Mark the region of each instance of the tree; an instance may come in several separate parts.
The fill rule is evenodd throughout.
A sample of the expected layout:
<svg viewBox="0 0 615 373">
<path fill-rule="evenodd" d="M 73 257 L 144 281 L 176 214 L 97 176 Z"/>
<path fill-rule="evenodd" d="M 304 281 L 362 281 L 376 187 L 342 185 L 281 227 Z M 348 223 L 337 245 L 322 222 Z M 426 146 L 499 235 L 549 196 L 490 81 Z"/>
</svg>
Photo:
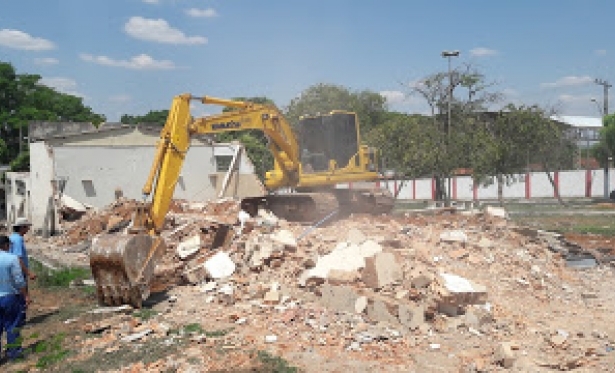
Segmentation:
<svg viewBox="0 0 615 373">
<path fill-rule="evenodd" d="M 221 133 L 216 135 L 216 140 L 220 142 L 225 142 L 238 141 L 242 143 L 246 150 L 248 156 L 255 167 L 255 171 L 258 177 L 263 181 L 266 172 L 273 169 L 273 157 L 268 147 L 269 141 L 262 131 L 256 130 L 245 130 L 247 131 Z M 239 101 L 250 102 L 257 104 L 275 106 L 273 100 L 263 96 L 255 97 L 236 97 L 231 100 Z M 238 109 L 230 107 L 225 107 L 222 112 L 230 112 Z"/>
<path fill-rule="evenodd" d="M 366 134 L 373 128 L 382 122 L 387 112 L 386 99 L 379 94 L 368 90 L 353 92 L 343 86 L 321 83 L 307 88 L 297 97 L 292 100 L 286 110 L 286 116 L 290 123 L 294 125 L 298 123 L 301 116 L 306 115 L 312 115 L 329 113 L 334 110 L 342 110 L 356 112 L 361 126 L 361 133 Z"/>
<path fill-rule="evenodd" d="M 503 185 L 515 181 L 515 175 L 524 172 L 532 163 L 539 164 L 551 182 L 556 197 L 563 203 L 559 196 L 559 192 L 551 174 L 552 170 L 571 166 L 574 158 L 575 147 L 571 140 L 566 137 L 566 129 L 551 119 L 545 110 L 537 106 L 517 106 L 510 104 L 491 118 L 476 128 L 470 160 L 475 180 L 484 184 L 490 183 L 491 177 L 495 175 L 498 186 L 498 198 L 503 204 Z"/>
<path fill-rule="evenodd" d="M 611 114 L 607 115 L 603 118 L 603 127 L 600 131 L 600 141 L 602 148 L 603 146 L 607 155 L 600 158 L 596 158 L 603 162 L 608 157 L 615 157 L 615 114 Z"/>
<path fill-rule="evenodd" d="M 120 121 L 124 124 L 136 125 L 139 124 L 153 124 L 161 126 L 164 126 L 168 116 L 170 110 L 153 110 L 155 111 L 150 111 L 146 114 L 141 116 L 134 116 L 126 114 L 122 115 Z"/>
<path fill-rule="evenodd" d="M 500 101 L 502 94 L 490 90 L 496 83 L 486 81 L 486 77 L 471 64 L 465 64 L 451 71 L 450 76 L 448 72 L 438 72 L 430 75 L 406 87 L 410 90 L 410 95 L 418 95 L 429 105 L 433 122 L 432 131 L 439 131 L 438 141 L 433 143 L 434 147 L 426 150 L 438 156 L 431 157 L 438 160 L 434 165 L 434 174 L 436 178 L 436 193 L 439 199 L 447 197 L 443 187 L 444 177 L 450 176 L 456 169 L 470 167 L 470 149 L 474 148 L 474 144 L 478 139 L 476 130 L 490 106 Z M 449 87 L 452 94 L 450 98 L 451 104 L 451 128 L 448 128 L 448 113 Z"/>
<path fill-rule="evenodd" d="M 11 63 L 0 62 L 0 137 L 4 140 L 0 147 L 0 163 L 11 163 L 14 170 L 28 170 L 28 164 L 27 143 L 24 139 L 27 133 L 28 125 L 30 121 L 63 121 L 90 122 L 97 126 L 105 120 L 105 116 L 94 113 L 90 107 L 83 105 L 82 98 L 58 92 L 40 83 L 41 76 L 31 74 L 17 74 Z"/>
</svg>

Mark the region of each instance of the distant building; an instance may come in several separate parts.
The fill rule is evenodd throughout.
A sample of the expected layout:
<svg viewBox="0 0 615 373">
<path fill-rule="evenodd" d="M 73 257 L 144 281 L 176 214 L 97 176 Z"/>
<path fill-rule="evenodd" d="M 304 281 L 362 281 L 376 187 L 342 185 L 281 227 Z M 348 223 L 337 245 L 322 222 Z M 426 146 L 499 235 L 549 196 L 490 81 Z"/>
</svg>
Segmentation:
<svg viewBox="0 0 615 373">
<path fill-rule="evenodd" d="M 550 119 L 567 125 L 570 127 L 569 134 L 575 141 L 579 149 L 588 149 L 594 146 L 599 141 L 600 131 L 603 125 L 602 118 L 597 117 L 573 116 L 553 115 Z"/>
<path fill-rule="evenodd" d="M 141 190 L 154 160 L 155 147 L 159 139 L 160 126 L 103 125 L 97 128 L 88 123 L 44 123 L 32 122 L 29 129 L 30 149 L 30 170 L 27 194 L 32 223 L 35 230 L 45 235 L 54 233 L 58 230 L 63 204 L 80 205 L 86 207 L 101 208 L 113 202 L 116 197 L 116 190 L 120 189 L 123 196 L 132 199 L 142 199 Z M 221 197 L 236 197 L 257 196 L 265 193 L 263 185 L 254 172 L 254 168 L 240 143 L 213 143 L 210 138 L 194 136 L 175 189 L 174 198 L 192 201 L 204 201 Z"/>
</svg>

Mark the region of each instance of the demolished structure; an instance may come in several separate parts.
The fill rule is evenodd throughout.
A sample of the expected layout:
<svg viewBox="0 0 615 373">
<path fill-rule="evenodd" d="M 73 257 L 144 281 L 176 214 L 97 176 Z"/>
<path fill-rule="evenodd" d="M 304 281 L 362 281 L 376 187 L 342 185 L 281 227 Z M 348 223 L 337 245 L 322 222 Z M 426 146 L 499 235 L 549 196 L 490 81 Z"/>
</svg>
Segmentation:
<svg viewBox="0 0 615 373">
<path fill-rule="evenodd" d="M 83 352 L 119 348 L 132 343 L 157 340 L 168 344 L 179 338 L 169 331 L 195 322 L 207 329 L 233 330 L 217 337 L 198 332 L 190 333 L 191 347 L 171 358 L 134 366 L 120 371 L 155 371 L 190 366 L 207 371 L 231 367 L 249 368 L 249 361 L 242 352 L 252 347 L 305 361 L 316 359 L 323 365 L 306 366 L 307 371 L 322 371 L 324 365 L 350 371 L 439 371 L 483 372 L 512 368 L 521 371 L 609 366 L 615 340 L 603 331 L 565 322 L 571 314 L 561 310 L 572 305 L 583 308 L 585 323 L 609 310 L 600 309 L 595 278 L 585 278 L 566 266 L 566 256 L 581 249 L 560 235 L 513 224 L 502 209 L 467 210 L 441 209 L 401 215 L 352 215 L 316 228 L 287 222 L 262 209 L 254 218 L 243 218 L 237 200 L 225 199 L 207 203 L 174 202 L 162 233 L 168 246 L 156 271 L 155 289 L 167 295 L 152 307 L 160 313 L 150 320 L 138 322 L 129 315 L 92 318 L 83 329 L 101 336 L 81 343 Z M 46 255 L 73 255 L 76 263 L 87 265 L 88 242 L 97 232 L 125 230 L 134 201 L 121 199 L 99 213 L 90 213 L 66 227 L 66 234 L 44 242 L 54 247 L 65 247 L 65 252 L 46 250 Z M 212 346 L 228 346 L 229 356 L 212 358 L 203 352 Z M 126 305 L 117 312 L 131 312 Z"/>
</svg>

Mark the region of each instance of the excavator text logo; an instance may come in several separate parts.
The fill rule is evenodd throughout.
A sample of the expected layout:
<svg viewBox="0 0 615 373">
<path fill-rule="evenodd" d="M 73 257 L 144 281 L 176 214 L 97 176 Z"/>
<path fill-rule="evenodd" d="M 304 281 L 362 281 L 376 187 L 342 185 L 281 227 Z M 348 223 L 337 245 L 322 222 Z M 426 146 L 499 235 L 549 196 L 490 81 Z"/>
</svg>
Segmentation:
<svg viewBox="0 0 615 373">
<path fill-rule="evenodd" d="M 215 123 L 211 126 L 213 130 L 226 129 L 230 129 L 237 128 L 241 127 L 241 123 L 236 121 L 231 121 L 227 122 Z"/>
</svg>

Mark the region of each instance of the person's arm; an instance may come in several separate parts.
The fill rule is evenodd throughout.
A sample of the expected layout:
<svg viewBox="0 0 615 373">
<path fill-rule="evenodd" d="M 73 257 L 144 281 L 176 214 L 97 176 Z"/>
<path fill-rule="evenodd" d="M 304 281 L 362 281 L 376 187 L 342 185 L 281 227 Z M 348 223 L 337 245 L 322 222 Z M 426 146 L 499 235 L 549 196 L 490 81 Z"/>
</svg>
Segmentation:
<svg viewBox="0 0 615 373">
<path fill-rule="evenodd" d="M 15 285 L 19 290 L 24 297 L 26 302 L 26 305 L 30 303 L 30 298 L 28 293 L 27 286 L 22 268 L 22 263 L 20 258 L 15 258 L 11 266 L 12 279 Z"/>
<path fill-rule="evenodd" d="M 20 256 L 19 259 L 19 263 L 24 276 L 26 276 L 31 280 L 36 280 L 37 277 L 35 273 L 32 272 L 26 267 L 24 262 L 22 258 Z"/>
</svg>

